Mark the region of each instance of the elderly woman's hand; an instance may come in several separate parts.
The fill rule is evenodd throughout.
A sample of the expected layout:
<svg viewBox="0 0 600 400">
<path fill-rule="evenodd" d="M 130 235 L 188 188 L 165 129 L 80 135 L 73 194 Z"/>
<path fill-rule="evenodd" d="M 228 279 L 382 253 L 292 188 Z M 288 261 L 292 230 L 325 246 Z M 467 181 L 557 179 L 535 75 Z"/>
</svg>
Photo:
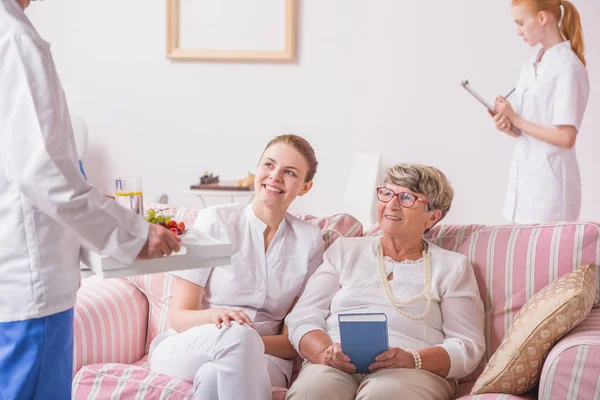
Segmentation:
<svg viewBox="0 0 600 400">
<path fill-rule="evenodd" d="M 369 368 L 371 372 L 376 372 L 381 369 L 404 368 L 415 368 L 414 358 L 412 354 L 400 348 L 390 348 L 390 349 L 380 354 L 374 359 L 377 361 L 370 365 Z"/>
<path fill-rule="evenodd" d="M 350 358 L 342 352 L 342 348 L 340 343 L 334 343 L 320 353 L 318 359 L 318 363 L 323 365 L 327 365 L 345 372 L 350 373 L 355 373 L 356 369 L 356 366 L 350 362 Z"/>
</svg>

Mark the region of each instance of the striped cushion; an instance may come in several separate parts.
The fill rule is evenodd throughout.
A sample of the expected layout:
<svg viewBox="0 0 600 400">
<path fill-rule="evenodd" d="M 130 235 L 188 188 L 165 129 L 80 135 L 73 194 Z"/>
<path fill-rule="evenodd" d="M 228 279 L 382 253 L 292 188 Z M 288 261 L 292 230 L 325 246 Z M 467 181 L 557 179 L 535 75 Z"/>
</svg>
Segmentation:
<svg viewBox="0 0 600 400">
<path fill-rule="evenodd" d="M 142 292 L 146 295 L 149 303 L 148 322 L 147 334 L 143 344 L 145 344 L 145 352 L 148 352 L 150 344 L 155 337 L 169 329 L 170 325 L 170 310 L 169 306 L 172 295 L 172 289 L 174 280 L 172 275 L 167 273 L 159 273 L 157 274 L 141 275 L 125 278 L 129 282 L 134 285 Z"/>
<path fill-rule="evenodd" d="M 321 229 L 326 246 L 329 247 L 338 237 L 358 237 L 362 236 L 363 230 L 362 224 L 349 214 L 337 214 L 329 217 L 319 218 L 310 215 L 306 215 L 296 212 L 289 212 L 293 215 L 300 219 L 311 223 L 317 226 Z"/>
<path fill-rule="evenodd" d="M 132 363 L 142 358 L 146 352 L 144 346 L 147 327 L 148 303 L 145 296 L 133 286 L 119 279 L 104 280 L 97 277 L 91 277 L 83 280 L 77 295 L 77 300 L 74 309 L 74 372 L 78 371 L 83 365 L 104 362 Z"/>
<path fill-rule="evenodd" d="M 170 322 L 170 315 L 169 306 L 172 295 L 173 277 L 169 274 L 153 274 L 124 278 L 129 282 L 136 286 L 148 297 L 150 305 L 148 324 L 148 332 L 146 342 L 146 351 L 148 351 L 149 345 L 155 337 L 169 328 Z M 340 214 L 329 217 L 319 218 L 292 213 L 296 217 L 321 227 L 327 247 L 340 236 L 362 236 L 362 225 L 353 217 L 347 214 Z M 176 220 L 182 221 L 189 226 L 193 225 L 200 210 L 187 208 L 172 207 L 164 213 L 174 215 Z M 163 208 L 165 206 L 153 205 L 153 207 Z"/>
<path fill-rule="evenodd" d="M 600 307 L 596 307 L 581 324 L 556 344 L 550 352 L 544 364 L 540 381 L 540 398 L 577 400 L 600 399 Z"/>
<path fill-rule="evenodd" d="M 192 384 L 169 376 L 152 372 L 146 368 L 147 363 L 138 363 L 141 365 L 111 364 L 96 364 L 83 367 L 75 376 L 73 380 L 73 392 L 72 399 L 77 400 L 100 400 L 116 398 L 140 400 L 144 399 L 153 400 L 157 399 L 166 400 L 193 400 Z M 282 388 L 273 388 L 273 400 L 284 400 L 286 389 Z"/>
</svg>

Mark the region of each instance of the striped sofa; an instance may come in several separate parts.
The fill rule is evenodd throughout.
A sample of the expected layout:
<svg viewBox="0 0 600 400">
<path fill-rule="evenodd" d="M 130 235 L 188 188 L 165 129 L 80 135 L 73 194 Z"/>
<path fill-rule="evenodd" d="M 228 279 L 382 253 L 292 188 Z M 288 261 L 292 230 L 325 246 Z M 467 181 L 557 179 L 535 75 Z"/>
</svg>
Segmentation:
<svg viewBox="0 0 600 400">
<path fill-rule="evenodd" d="M 485 334 L 487 351 L 479 367 L 470 375 L 462 379 L 457 398 L 478 400 L 557 399 L 587 399 L 600 398 L 600 284 L 597 285 L 595 308 L 585 321 L 561 340 L 551 351 L 544 365 L 540 384 L 536 391 L 524 396 L 493 394 L 470 397 L 468 393 L 487 361 L 499 345 L 515 314 L 528 298 L 551 281 L 589 262 L 600 264 L 600 224 L 581 222 L 513 226 L 449 225 L 437 227 L 427 234 L 429 240 L 444 248 L 465 254 L 472 262 L 485 306 L 486 326 Z M 190 383 L 151 372 L 147 368 L 147 352 L 151 339 L 168 328 L 169 318 L 168 305 L 172 282 L 169 275 L 155 274 L 124 279 L 108 280 L 90 278 L 83 280 L 75 310 L 75 358 L 73 388 L 73 399 L 193 399 Z M 300 217 L 320 226 L 328 245 L 339 236 L 361 236 L 363 227 L 348 214 L 328 218 Z M 191 223 L 198 211 L 190 209 L 175 209 L 178 218 Z M 286 388 L 273 388 L 273 399 L 284 400 Z M 373 227 L 364 234 L 378 235 L 378 227 Z"/>
</svg>

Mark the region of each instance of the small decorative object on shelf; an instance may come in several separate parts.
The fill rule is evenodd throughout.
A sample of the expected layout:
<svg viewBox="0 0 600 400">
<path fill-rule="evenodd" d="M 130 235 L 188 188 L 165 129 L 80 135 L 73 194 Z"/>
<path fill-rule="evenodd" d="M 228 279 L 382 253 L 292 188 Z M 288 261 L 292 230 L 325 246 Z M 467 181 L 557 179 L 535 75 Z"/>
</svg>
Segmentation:
<svg viewBox="0 0 600 400">
<path fill-rule="evenodd" d="M 238 180 L 236 185 L 237 187 L 252 188 L 254 184 L 255 175 L 249 172 L 247 177 L 246 177 L 242 179 Z"/>
<path fill-rule="evenodd" d="M 214 176 L 213 173 L 208 174 L 210 173 L 207 171 L 205 171 L 204 175 L 200 177 L 200 184 L 203 185 L 217 183 L 219 182 L 219 176 Z"/>
</svg>

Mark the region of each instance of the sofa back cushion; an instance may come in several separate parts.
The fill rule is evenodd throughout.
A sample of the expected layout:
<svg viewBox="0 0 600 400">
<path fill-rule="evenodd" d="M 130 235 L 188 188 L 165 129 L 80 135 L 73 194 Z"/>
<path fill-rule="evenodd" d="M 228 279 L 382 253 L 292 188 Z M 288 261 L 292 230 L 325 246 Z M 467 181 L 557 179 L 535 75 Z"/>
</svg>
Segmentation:
<svg viewBox="0 0 600 400">
<path fill-rule="evenodd" d="M 149 310 L 148 331 L 146 339 L 146 351 L 153 339 L 158 335 L 169 329 L 170 323 L 170 311 L 169 306 L 172 294 L 174 280 L 172 275 L 160 273 L 123 278 L 134 285 L 148 297 L 149 303 Z M 327 247 L 340 236 L 351 237 L 362 236 L 363 226 L 353 217 L 347 214 L 342 214 L 321 218 L 295 213 L 291 213 L 297 217 L 320 227 Z M 182 221 L 188 226 L 193 226 L 199 211 L 199 209 L 171 207 L 168 214 L 173 216 L 178 221 Z"/>
<path fill-rule="evenodd" d="M 473 264 L 485 309 L 485 326 L 486 352 L 481 364 L 470 379 L 474 380 L 478 377 L 486 363 L 499 346 L 511 324 L 515 315 L 532 296 L 551 282 L 585 264 L 592 263 L 598 265 L 600 261 L 600 224 L 580 222 L 556 223 L 540 225 L 516 225 L 481 227 L 459 246 L 458 251 L 466 255 Z M 600 285 L 597 279 L 596 284 L 595 305 L 599 301 Z"/>
</svg>

